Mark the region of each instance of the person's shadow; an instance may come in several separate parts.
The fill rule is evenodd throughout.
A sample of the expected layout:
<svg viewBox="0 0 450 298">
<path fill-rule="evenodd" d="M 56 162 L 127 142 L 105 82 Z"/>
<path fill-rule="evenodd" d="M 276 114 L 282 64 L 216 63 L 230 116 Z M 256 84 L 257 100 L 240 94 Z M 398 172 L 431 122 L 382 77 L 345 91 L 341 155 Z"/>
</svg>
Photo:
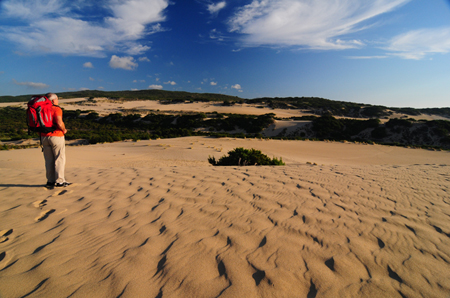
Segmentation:
<svg viewBox="0 0 450 298">
<path fill-rule="evenodd" d="M 36 188 L 45 187 L 45 185 L 41 184 L 34 185 L 26 184 L 0 184 L 0 188 L 3 187 L 10 187 L 27 188 Z"/>
</svg>

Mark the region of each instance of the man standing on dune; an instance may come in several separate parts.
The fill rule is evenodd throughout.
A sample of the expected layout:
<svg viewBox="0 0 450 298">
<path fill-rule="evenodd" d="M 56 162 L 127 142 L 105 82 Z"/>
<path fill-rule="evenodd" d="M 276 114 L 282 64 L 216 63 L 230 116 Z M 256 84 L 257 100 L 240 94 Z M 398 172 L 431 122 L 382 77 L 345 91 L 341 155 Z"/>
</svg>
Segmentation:
<svg viewBox="0 0 450 298">
<path fill-rule="evenodd" d="M 71 184 L 66 181 L 64 176 L 65 166 L 65 138 L 64 136 L 67 132 L 63 119 L 63 114 L 62 110 L 58 105 L 58 96 L 54 93 L 47 93 L 46 97 L 53 102 L 52 110 L 53 126 L 55 131 L 48 133 L 40 133 L 42 143 L 45 162 L 47 182 L 46 187 L 51 188 L 55 186 L 58 187 L 64 187 Z"/>
</svg>

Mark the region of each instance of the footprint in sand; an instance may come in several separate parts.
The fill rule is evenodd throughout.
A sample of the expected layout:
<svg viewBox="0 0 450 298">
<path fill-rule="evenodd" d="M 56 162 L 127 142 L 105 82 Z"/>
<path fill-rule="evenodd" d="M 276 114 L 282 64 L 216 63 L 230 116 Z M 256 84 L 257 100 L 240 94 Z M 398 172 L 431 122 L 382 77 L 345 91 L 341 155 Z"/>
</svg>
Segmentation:
<svg viewBox="0 0 450 298">
<path fill-rule="evenodd" d="M 0 243 L 2 243 L 7 241 L 10 239 L 7 236 L 11 235 L 13 231 L 13 229 L 8 229 L 10 230 L 4 230 L 0 231 Z"/>
<path fill-rule="evenodd" d="M 55 209 L 52 209 L 48 210 L 41 212 L 41 214 L 37 217 L 35 219 L 36 222 L 39 222 L 45 219 L 52 213 L 56 211 Z"/>
<path fill-rule="evenodd" d="M 73 190 L 63 190 L 56 192 L 51 196 L 54 197 L 59 196 L 61 195 L 73 193 Z"/>
<path fill-rule="evenodd" d="M 47 200 L 45 199 L 43 200 L 37 201 L 33 203 L 33 206 L 36 208 L 41 208 L 42 210 L 42 207 L 46 206 Z"/>
</svg>

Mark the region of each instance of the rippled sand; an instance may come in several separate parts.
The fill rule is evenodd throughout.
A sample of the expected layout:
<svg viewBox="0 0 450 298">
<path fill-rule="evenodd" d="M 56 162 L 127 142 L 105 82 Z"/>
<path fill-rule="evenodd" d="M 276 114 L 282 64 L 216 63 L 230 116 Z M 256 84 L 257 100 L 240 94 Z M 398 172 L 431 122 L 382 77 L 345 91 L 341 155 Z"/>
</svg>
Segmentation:
<svg viewBox="0 0 450 298">
<path fill-rule="evenodd" d="M 65 188 L 48 190 L 44 186 L 43 158 L 38 149 L 0 152 L 0 297 L 382 297 L 448 297 L 450 293 L 450 188 L 449 153 L 410 149 L 335 143 L 184 138 L 177 139 L 68 148 L 67 179 L 75 184 Z M 288 165 L 277 167 L 212 167 L 206 161 L 208 154 L 218 157 L 240 144 L 245 147 L 253 147 L 282 158 Z"/>
</svg>

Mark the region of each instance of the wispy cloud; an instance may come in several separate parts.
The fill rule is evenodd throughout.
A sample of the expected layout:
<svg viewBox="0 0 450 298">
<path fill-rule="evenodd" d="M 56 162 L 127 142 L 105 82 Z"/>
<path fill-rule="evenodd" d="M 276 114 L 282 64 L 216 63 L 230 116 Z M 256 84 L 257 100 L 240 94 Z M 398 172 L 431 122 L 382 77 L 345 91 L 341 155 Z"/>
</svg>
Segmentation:
<svg viewBox="0 0 450 298">
<path fill-rule="evenodd" d="M 2 6 L 5 14 L 9 17 L 15 17 L 25 19 L 31 19 L 38 15 L 40 16 L 49 14 L 50 13 L 56 13 L 60 15 L 68 13 L 71 9 L 62 1 L 35 0 L 34 1 L 20 0 L 15 0 L 11 1 L 5 0 L 7 1 L 3 1 Z"/>
<path fill-rule="evenodd" d="M 350 56 L 346 58 L 349 59 L 362 60 L 377 59 L 384 59 L 389 57 L 387 56 Z"/>
<path fill-rule="evenodd" d="M 228 20 L 230 32 L 235 32 L 243 34 L 242 43 L 247 46 L 271 45 L 278 46 L 298 46 L 313 49 L 319 49 L 323 50 L 357 48 L 365 45 L 361 41 L 344 37 L 347 35 L 367 28 L 367 21 L 379 15 L 389 12 L 410 1 L 411 0 L 373 0 L 369 1 L 353 0 L 336 0 L 332 1 L 326 0 L 254 0 L 249 4 L 242 7 Z"/>
<path fill-rule="evenodd" d="M 207 8 L 209 12 L 213 15 L 217 15 L 219 12 L 221 10 L 226 7 L 226 1 L 219 1 L 221 2 L 213 3 L 208 4 Z"/>
<path fill-rule="evenodd" d="M 49 88 L 49 85 L 43 83 L 29 82 L 19 82 L 14 79 L 13 78 L 13 83 L 20 86 L 25 86 L 32 89 L 42 89 Z"/>
<path fill-rule="evenodd" d="M 169 82 L 164 82 L 164 84 L 168 84 L 173 86 L 176 85 L 176 82 L 172 81 L 167 81 Z"/>
<path fill-rule="evenodd" d="M 88 1 L 56 0 L 5 0 L 0 3 L 1 17 L 15 19 L 26 25 L 6 26 L 0 27 L 0 36 L 5 38 L 16 44 L 24 51 L 47 53 L 55 53 L 85 56 L 104 57 L 107 52 L 116 51 L 126 53 L 130 55 L 137 55 L 147 51 L 150 47 L 139 42 L 146 35 L 163 30 L 158 23 L 165 20 L 164 11 L 169 4 L 169 0 L 113 0 L 98 4 L 97 9 L 102 9 L 110 14 L 99 22 L 88 16 L 83 18 L 76 13 L 92 3 Z"/>
<path fill-rule="evenodd" d="M 119 57 L 115 55 L 113 55 L 109 63 L 110 67 L 113 68 L 117 69 L 118 68 L 128 70 L 133 70 L 137 68 L 138 66 L 133 57 L 128 56 L 124 57 Z"/>
<path fill-rule="evenodd" d="M 83 65 L 84 68 L 94 68 L 92 63 L 90 62 L 85 62 Z"/>
<path fill-rule="evenodd" d="M 221 34 L 223 33 L 221 32 L 216 29 L 212 29 L 210 32 L 210 33 L 209 37 L 214 40 L 220 41 L 224 41 L 226 39 L 225 35 Z"/>
<path fill-rule="evenodd" d="M 407 33 L 399 35 L 391 39 L 388 46 L 385 49 L 389 51 L 394 55 L 406 59 L 410 59 L 419 60 L 424 58 L 428 55 L 440 53 L 445 54 L 450 52 L 450 26 L 445 28 L 421 29 L 407 32 Z"/>
</svg>

